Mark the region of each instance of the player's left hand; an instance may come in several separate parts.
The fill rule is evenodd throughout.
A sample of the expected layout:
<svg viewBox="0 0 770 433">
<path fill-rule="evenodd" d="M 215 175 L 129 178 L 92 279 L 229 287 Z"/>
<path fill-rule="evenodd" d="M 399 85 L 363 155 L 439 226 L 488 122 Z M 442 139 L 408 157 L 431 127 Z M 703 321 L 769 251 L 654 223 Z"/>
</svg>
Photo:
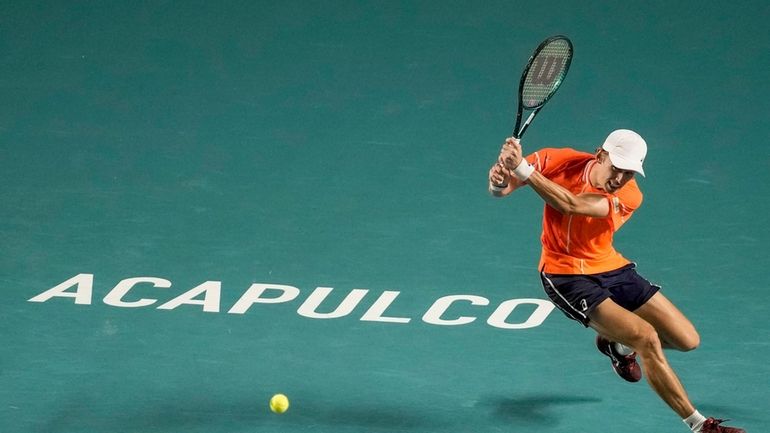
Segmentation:
<svg viewBox="0 0 770 433">
<path fill-rule="evenodd" d="M 489 180 L 491 184 L 496 185 L 507 185 L 510 181 L 513 175 L 510 171 L 499 163 L 495 163 L 489 170 Z"/>
<path fill-rule="evenodd" d="M 517 167 L 521 162 L 523 158 L 521 145 L 519 140 L 512 137 L 508 137 L 501 150 L 500 155 L 498 160 L 500 164 L 511 170 Z"/>
</svg>

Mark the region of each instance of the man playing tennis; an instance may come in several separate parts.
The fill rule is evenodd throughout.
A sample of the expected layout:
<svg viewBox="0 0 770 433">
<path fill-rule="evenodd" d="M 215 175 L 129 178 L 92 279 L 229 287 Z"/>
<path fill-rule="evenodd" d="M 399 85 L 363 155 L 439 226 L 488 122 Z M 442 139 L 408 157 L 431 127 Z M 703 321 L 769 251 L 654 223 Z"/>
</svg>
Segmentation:
<svg viewBox="0 0 770 433">
<path fill-rule="evenodd" d="M 543 219 L 542 250 L 539 268 L 543 286 L 550 299 L 570 318 L 597 331 L 597 349 L 609 357 L 616 373 L 625 380 L 635 382 L 641 379 L 643 370 L 651 387 L 683 420 L 694 433 L 745 433 L 745 430 L 721 425 L 723 420 L 703 416 L 695 409 L 677 376 L 668 363 L 662 348 L 686 351 L 695 349 L 699 343 L 699 336 L 692 323 L 653 285 L 636 272 L 635 265 L 615 250 L 612 245 L 613 235 L 632 215 L 642 202 L 642 194 L 634 178 L 637 173 L 644 176 L 642 164 L 647 152 L 646 142 L 635 131 L 617 130 L 610 134 L 594 155 L 570 149 L 545 148 L 524 158 L 519 140 L 508 138 L 503 146 L 498 160 L 489 171 L 490 192 L 497 197 L 504 197 L 526 183 L 546 202 Z M 637 354 L 642 362 L 642 369 L 636 361 Z"/>
</svg>

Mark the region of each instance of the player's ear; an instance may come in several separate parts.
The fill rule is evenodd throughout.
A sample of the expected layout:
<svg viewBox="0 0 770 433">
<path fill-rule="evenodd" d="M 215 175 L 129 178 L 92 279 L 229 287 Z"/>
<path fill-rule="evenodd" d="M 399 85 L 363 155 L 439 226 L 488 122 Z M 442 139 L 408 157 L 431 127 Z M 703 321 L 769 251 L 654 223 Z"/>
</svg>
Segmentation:
<svg viewBox="0 0 770 433">
<path fill-rule="evenodd" d="M 603 162 L 605 157 L 606 157 L 606 151 L 605 151 L 600 147 L 596 149 L 596 156 L 597 162 L 601 163 Z"/>
</svg>

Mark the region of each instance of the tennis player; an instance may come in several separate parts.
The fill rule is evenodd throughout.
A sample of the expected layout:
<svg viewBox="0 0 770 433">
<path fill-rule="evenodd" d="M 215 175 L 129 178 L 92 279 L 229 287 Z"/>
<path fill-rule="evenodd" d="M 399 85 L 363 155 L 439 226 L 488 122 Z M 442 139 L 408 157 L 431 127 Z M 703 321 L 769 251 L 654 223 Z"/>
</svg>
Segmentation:
<svg viewBox="0 0 770 433">
<path fill-rule="evenodd" d="M 597 331 L 596 345 L 599 351 L 609 357 L 614 371 L 625 380 L 635 382 L 641 379 L 643 370 L 651 387 L 683 420 L 694 433 L 745 433 L 745 430 L 721 425 L 723 420 L 703 416 L 695 409 L 683 386 L 664 355 L 664 347 L 687 352 L 699 346 L 700 338 L 692 323 L 660 292 L 660 288 L 638 274 L 635 265 L 613 248 L 613 236 L 641 205 L 643 196 L 634 178 L 636 174 L 644 176 L 643 163 L 648 147 L 641 136 L 630 130 L 621 129 L 612 132 L 593 155 L 567 148 L 545 148 L 523 158 L 521 144 L 514 138 L 506 139 L 497 161 L 489 171 L 489 191 L 496 197 L 506 196 L 523 185 L 529 185 L 545 202 L 543 219 L 542 250 L 539 266 L 543 287 L 551 300 L 567 317 Z M 641 360 L 641 369 L 637 361 L 637 355 Z"/>
</svg>

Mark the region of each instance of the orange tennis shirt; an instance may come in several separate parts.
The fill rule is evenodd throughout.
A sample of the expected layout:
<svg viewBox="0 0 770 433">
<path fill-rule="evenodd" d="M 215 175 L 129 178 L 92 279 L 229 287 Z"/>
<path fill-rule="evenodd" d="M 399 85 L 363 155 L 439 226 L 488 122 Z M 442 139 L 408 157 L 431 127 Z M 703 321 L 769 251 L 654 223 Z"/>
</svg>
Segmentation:
<svg viewBox="0 0 770 433">
<path fill-rule="evenodd" d="M 546 203 L 543 216 L 542 249 L 539 269 L 549 274 L 596 274 L 614 270 L 631 263 L 613 248 L 613 235 L 632 215 L 642 202 L 643 196 L 635 180 L 630 180 L 620 189 L 612 194 L 593 187 L 589 181 L 589 173 L 596 162 L 593 154 L 582 152 L 567 148 L 545 148 L 525 157 L 541 174 L 575 194 L 594 193 L 606 196 L 609 203 L 610 212 L 606 217 L 598 218 L 579 215 L 563 215 Z"/>
</svg>

